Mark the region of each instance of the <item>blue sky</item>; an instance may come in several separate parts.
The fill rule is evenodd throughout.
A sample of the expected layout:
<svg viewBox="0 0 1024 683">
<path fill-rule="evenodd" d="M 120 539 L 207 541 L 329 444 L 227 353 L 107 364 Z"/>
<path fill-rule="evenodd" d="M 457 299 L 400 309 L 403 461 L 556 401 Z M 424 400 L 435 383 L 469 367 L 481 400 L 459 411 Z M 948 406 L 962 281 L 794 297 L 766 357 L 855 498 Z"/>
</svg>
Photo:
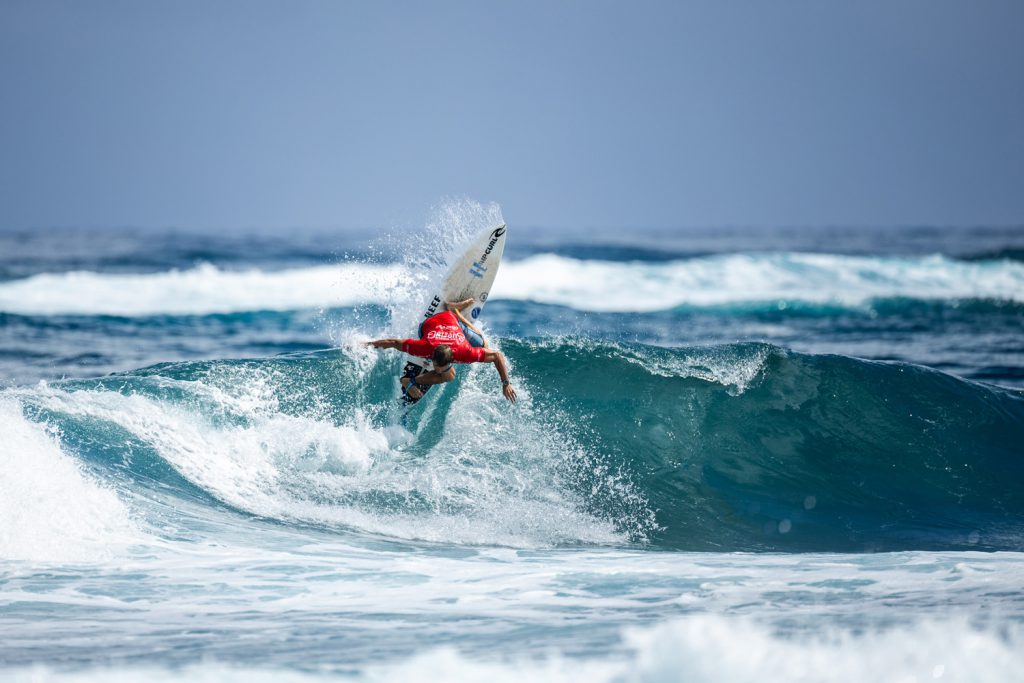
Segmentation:
<svg viewBox="0 0 1024 683">
<path fill-rule="evenodd" d="M 1024 224 L 1024 4 L 1018 1 L 872 0 L 857 2 L 267 2 L 259 0 L 208 2 L 64 2 L 5 0 L 0 6 L 0 229 L 84 226 L 175 227 L 202 230 L 252 228 L 364 228 L 418 225 L 434 204 L 451 195 L 498 202 L 510 223 L 551 227 Z"/>
</svg>

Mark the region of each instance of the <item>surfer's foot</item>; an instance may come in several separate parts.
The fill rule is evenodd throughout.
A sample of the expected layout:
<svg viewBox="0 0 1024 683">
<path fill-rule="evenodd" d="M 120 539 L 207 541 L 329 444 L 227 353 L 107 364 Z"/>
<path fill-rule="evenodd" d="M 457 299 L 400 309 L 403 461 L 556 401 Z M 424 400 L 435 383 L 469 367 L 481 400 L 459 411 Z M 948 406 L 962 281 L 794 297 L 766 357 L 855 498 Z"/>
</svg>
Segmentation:
<svg viewBox="0 0 1024 683">
<path fill-rule="evenodd" d="M 474 298 L 469 298 L 462 301 L 456 302 L 448 302 L 447 307 L 448 305 L 449 310 L 455 310 L 462 311 L 467 308 L 474 303 Z"/>
</svg>

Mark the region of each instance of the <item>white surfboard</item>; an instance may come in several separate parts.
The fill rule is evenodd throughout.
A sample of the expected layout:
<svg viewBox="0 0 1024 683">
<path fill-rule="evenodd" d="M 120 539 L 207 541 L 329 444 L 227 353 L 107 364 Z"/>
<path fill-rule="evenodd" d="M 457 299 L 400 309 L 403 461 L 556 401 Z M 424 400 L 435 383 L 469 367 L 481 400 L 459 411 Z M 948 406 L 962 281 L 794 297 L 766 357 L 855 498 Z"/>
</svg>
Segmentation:
<svg viewBox="0 0 1024 683">
<path fill-rule="evenodd" d="M 475 299 L 471 308 L 462 314 L 472 321 L 477 321 L 487 300 L 498 270 L 507 237 L 507 226 L 503 224 L 495 228 L 485 230 L 469 246 L 460 258 L 456 260 L 443 281 L 440 290 L 432 293 L 426 305 L 422 318 L 424 320 L 444 310 L 445 302 L 460 301 L 470 298 Z M 404 377 L 410 364 L 422 370 L 432 368 L 432 360 L 406 354 L 407 363 L 402 375 Z M 413 338 L 418 336 L 414 329 Z"/>
</svg>

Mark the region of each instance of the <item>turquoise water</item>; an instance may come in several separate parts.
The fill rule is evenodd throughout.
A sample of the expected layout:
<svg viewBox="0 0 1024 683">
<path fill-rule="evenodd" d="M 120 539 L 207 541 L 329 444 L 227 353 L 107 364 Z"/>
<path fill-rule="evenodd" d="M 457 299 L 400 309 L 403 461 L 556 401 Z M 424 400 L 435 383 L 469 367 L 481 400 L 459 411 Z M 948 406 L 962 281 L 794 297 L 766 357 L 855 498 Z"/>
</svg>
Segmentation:
<svg viewBox="0 0 1024 683">
<path fill-rule="evenodd" d="M 444 259 L 370 236 L 217 236 L 111 233 L 0 236 L 0 425 L 0 677 L 12 680 L 869 680 L 1013 680 L 1024 665 L 1024 394 L 1024 268 L 1016 232 L 978 231 L 789 231 L 585 236 L 524 231 L 514 235 L 484 322 L 509 359 L 521 402 L 504 403 L 494 370 L 473 366 L 405 417 L 394 398 L 401 357 L 364 350 L 359 341 L 411 328 L 420 288 L 444 272 Z M 454 223 L 427 228 L 456 248 L 490 213 L 465 210 Z"/>
</svg>

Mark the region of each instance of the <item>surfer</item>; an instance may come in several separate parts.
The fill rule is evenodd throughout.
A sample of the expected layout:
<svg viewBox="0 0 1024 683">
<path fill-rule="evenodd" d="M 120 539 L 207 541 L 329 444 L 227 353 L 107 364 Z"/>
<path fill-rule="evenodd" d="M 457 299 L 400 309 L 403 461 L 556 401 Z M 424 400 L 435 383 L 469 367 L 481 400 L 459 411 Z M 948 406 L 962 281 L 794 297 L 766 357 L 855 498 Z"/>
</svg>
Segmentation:
<svg viewBox="0 0 1024 683">
<path fill-rule="evenodd" d="M 501 380 L 505 398 L 512 402 L 516 401 L 516 393 L 511 384 L 504 355 L 500 352 L 488 348 L 479 330 L 461 315 L 461 310 L 472 303 L 472 299 L 460 302 L 450 302 L 445 305 L 446 310 L 427 319 L 420 327 L 420 340 L 389 338 L 367 342 L 368 346 L 376 348 L 392 348 L 423 358 L 432 358 L 433 370 L 416 373 L 408 372 L 401 380 L 405 395 L 415 403 L 430 386 L 449 382 L 455 378 L 454 363 L 494 363 Z M 472 345 L 463 330 L 463 324 L 480 337 L 480 346 Z"/>
</svg>

